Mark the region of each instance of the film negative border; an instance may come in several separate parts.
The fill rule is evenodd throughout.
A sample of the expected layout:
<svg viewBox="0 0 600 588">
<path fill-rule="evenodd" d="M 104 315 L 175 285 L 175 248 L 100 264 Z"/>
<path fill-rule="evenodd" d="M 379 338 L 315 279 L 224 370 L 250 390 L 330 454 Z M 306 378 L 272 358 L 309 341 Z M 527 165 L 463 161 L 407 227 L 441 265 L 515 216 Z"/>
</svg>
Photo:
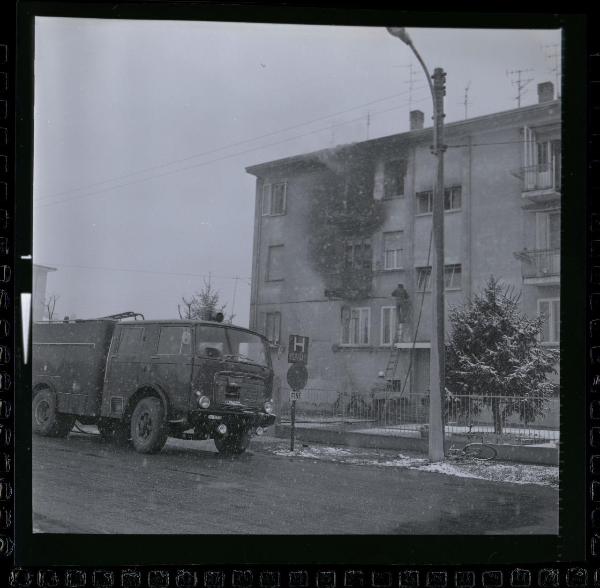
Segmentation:
<svg viewBox="0 0 600 588">
<path fill-rule="evenodd" d="M 498 588 L 504 586 L 523 588 L 538 586 L 542 588 L 553 588 L 561 586 L 576 588 L 600 584 L 600 569 L 588 569 L 582 566 L 574 566 L 550 564 L 545 566 L 525 567 L 507 567 L 499 566 L 489 569 L 483 569 L 479 566 L 463 570 L 445 567 L 421 568 L 416 567 L 400 568 L 349 568 L 328 566 L 316 568 L 312 567 L 290 566 L 281 567 L 271 566 L 264 568 L 235 566 L 230 569 L 193 567 L 155 568 L 81 568 L 69 567 L 62 569 L 36 568 L 14 568 L 9 575 L 9 585 L 13 588 L 60 588 L 170 588 L 306 588 L 310 587 L 327 588 L 391 588 L 400 587 L 423 588 L 472 588 L 479 586 L 486 588 Z"/>
<path fill-rule="evenodd" d="M 14 395 L 14 339 L 12 306 L 14 298 L 12 253 L 14 211 L 13 206 L 14 130 L 14 33 L 6 26 L 13 21 L 11 10 L 8 10 L 0 39 L 0 560 L 11 558 L 14 546 L 14 475 L 13 471 L 14 455 L 12 442 Z"/>
<path fill-rule="evenodd" d="M 589 304 L 586 310 L 589 327 L 587 339 L 589 352 L 587 397 L 589 410 L 587 418 L 588 446 L 588 561 L 579 565 L 550 563 L 532 566 L 468 566 L 463 569 L 451 566 L 422 567 L 314 566 L 272 565 L 268 566 L 154 567 L 90 567 L 32 568 L 14 567 L 13 553 L 14 541 L 14 447 L 13 443 L 14 369 L 16 330 L 12 322 L 15 301 L 12 274 L 11 248 L 14 243 L 14 188 L 12 181 L 14 166 L 14 82 L 16 46 L 14 36 L 14 6 L 3 8 L 4 23 L 0 38 L 0 285 L 7 295 L 0 300 L 0 348 L 8 360 L 0 365 L 0 561 L 8 564 L 4 578 L 11 587 L 85 588 L 122 588 L 212 587 L 328 587 L 390 587 L 394 586 L 433 587 L 512 587 L 600 586 L 600 221 L 598 161 L 591 166 L 589 182 L 592 189 L 588 195 L 592 215 L 589 222 L 588 239 L 590 260 L 588 284 Z M 590 54 L 590 162 L 600 136 L 600 102 L 597 97 L 600 86 L 600 50 Z"/>
<path fill-rule="evenodd" d="M 588 543 L 589 555 L 593 560 L 600 561 L 600 382 L 600 200 L 600 162 L 598 156 L 600 144 L 600 50 L 596 47 L 590 51 L 589 64 L 589 119 L 590 135 L 588 145 L 589 175 L 588 195 L 589 209 L 588 244 L 588 285 L 589 303 L 587 311 L 589 331 L 587 336 L 589 349 L 587 397 L 589 409 L 587 420 L 589 434 L 588 447 L 589 486 L 588 499 Z"/>
</svg>

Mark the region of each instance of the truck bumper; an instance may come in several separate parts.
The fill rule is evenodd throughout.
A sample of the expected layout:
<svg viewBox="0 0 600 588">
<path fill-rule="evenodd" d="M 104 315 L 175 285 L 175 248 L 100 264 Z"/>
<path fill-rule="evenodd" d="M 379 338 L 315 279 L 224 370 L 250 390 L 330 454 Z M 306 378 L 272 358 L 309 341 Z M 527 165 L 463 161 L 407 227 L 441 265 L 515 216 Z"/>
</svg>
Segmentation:
<svg viewBox="0 0 600 588">
<path fill-rule="evenodd" d="M 236 411 L 226 410 L 214 410 L 208 409 L 198 409 L 191 412 L 189 416 L 189 422 L 197 432 L 203 432 L 212 433 L 221 422 L 226 425 L 229 430 L 251 430 L 260 427 L 264 428 L 273 425 L 276 420 L 276 416 L 272 414 L 248 410 L 240 410 Z"/>
</svg>

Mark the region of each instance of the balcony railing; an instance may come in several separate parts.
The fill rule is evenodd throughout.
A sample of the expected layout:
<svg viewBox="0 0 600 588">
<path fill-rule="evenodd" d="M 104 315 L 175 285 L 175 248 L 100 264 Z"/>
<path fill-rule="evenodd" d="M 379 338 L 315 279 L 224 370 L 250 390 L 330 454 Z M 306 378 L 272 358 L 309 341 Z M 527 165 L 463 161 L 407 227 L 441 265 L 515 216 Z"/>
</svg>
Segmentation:
<svg viewBox="0 0 600 588">
<path fill-rule="evenodd" d="M 522 275 L 524 279 L 558 277 L 560 274 L 560 249 L 548 249 L 544 250 L 529 250 L 521 251 L 518 256 L 522 262 Z"/>
<path fill-rule="evenodd" d="M 526 167 L 522 168 L 523 180 L 523 192 L 543 190 L 551 190 L 555 192 L 560 192 L 561 186 L 561 178 L 560 161 L 553 157 L 551 162 Z"/>
</svg>

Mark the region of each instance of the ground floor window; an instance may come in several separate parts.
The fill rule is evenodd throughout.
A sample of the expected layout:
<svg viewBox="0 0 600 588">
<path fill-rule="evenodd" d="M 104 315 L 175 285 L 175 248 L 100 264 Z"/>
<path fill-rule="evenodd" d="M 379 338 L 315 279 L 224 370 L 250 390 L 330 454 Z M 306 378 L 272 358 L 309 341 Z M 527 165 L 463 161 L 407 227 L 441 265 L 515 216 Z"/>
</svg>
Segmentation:
<svg viewBox="0 0 600 588">
<path fill-rule="evenodd" d="M 554 298 L 552 299 L 538 299 L 538 314 L 543 317 L 544 321 L 542 330 L 540 334 L 540 341 L 544 343 L 552 343 L 557 344 L 560 340 L 560 298 Z"/>
<path fill-rule="evenodd" d="M 347 312 L 343 313 L 342 328 L 342 345 L 368 345 L 370 342 L 370 308 L 366 307 L 349 308 Z"/>
</svg>

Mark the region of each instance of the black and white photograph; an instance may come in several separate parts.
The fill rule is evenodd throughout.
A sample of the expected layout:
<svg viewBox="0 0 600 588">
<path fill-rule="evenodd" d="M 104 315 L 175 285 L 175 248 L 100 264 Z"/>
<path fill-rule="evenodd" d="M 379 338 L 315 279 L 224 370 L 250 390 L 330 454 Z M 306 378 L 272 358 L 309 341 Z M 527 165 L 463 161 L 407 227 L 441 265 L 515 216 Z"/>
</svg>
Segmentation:
<svg viewBox="0 0 600 588">
<path fill-rule="evenodd" d="M 191 535 L 558 535 L 559 527 L 561 257 L 563 37 L 561 29 L 343 25 L 36 16 L 34 22 L 32 326 L 31 331 L 32 521 L 34 534 Z"/>
</svg>

